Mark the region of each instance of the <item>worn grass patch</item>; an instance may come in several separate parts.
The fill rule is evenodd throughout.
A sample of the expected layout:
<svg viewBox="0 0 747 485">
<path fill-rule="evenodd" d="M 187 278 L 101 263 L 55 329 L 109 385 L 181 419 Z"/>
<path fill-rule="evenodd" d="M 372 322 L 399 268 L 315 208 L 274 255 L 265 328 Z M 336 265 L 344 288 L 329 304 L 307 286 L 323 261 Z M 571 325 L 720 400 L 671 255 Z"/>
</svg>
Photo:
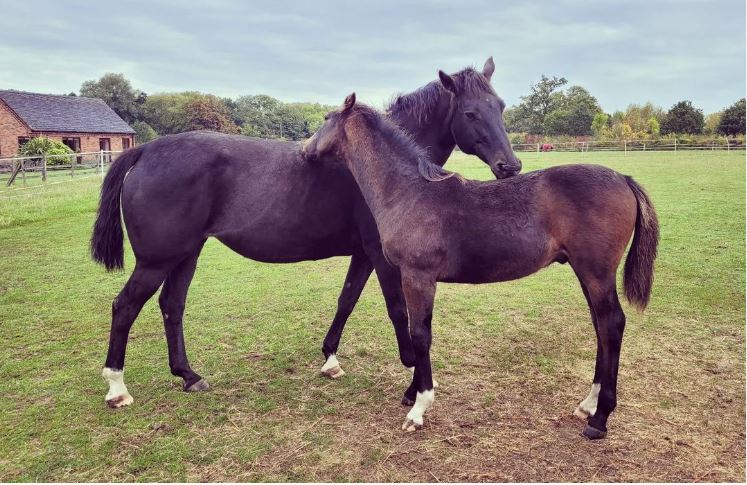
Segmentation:
<svg viewBox="0 0 747 485">
<path fill-rule="evenodd" d="M 168 371 L 166 345 L 155 298 L 147 304 L 133 328 L 128 351 L 126 377 L 135 405 L 114 411 L 104 406 L 105 384 L 99 376 L 108 340 L 110 304 L 132 269 L 132 254 L 126 254 L 126 273 L 107 274 L 88 259 L 88 241 L 96 207 L 99 180 L 94 178 L 52 186 L 43 194 L 0 201 L 0 481 L 482 481 L 745 481 L 745 153 L 692 153 L 522 154 L 526 171 L 559 163 L 598 162 L 633 176 L 648 189 L 660 216 L 662 236 L 652 303 L 644 315 L 625 305 L 628 321 L 621 360 L 618 410 L 611 416 L 609 439 L 590 443 L 579 435 L 583 425 L 570 414 L 589 389 L 595 353 L 593 332 L 583 296 L 569 267 L 556 265 L 521 281 L 492 285 L 439 285 L 434 318 L 433 371 L 441 384 L 423 430 L 409 435 L 398 430 L 406 411 L 398 402 L 410 376 L 399 365 L 392 331 L 375 278 L 371 280 L 348 324 L 339 356 L 347 375 L 335 382 L 319 377 L 320 345 L 332 315 L 349 259 L 343 258 L 289 265 L 268 265 L 245 260 L 213 240 L 206 244 L 189 297 L 185 318 L 186 341 L 193 367 L 211 382 L 211 392 L 187 395 Z M 456 155 L 447 167 L 473 178 L 490 178 L 489 170 L 476 159 Z"/>
</svg>

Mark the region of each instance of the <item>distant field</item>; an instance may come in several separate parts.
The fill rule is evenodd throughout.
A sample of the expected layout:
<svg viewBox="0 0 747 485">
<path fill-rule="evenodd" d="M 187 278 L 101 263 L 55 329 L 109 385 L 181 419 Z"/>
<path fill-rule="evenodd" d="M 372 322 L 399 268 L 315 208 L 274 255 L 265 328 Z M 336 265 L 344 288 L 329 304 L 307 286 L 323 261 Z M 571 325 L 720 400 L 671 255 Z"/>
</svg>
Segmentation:
<svg viewBox="0 0 747 485">
<path fill-rule="evenodd" d="M 636 178 L 649 192 L 659 214 L 662 237 L 651 306 L 643 315 L 624 304 L 628 320 L 621 359 L 618 410 L 610 417 L 608 439 L 592 443 L 579 436 L 583 424 L 571 415 L 575 405 L 587 394 L 593 372 L 595 341 L 586 303 L 569 267 L 556 265 L 521 281 L 491 285 L 439 285 L 434 316 L 433 372 L 441 384 L 423 430 L 407 435 L 398 429 L 407 411 L 398 403 L 410 376 L 399 364 L 393 336 L 376 280 L 372 278 L 349 322 L 339 356 L 347 375 L 335 382 L 319 376 L 322 344 L 347 267 L 348 258 L 286 265 L 260 264 L 241 258 L 214 240 L 206 243 L 188 300 L 185 321 L 187 348 L 194 368 L 212 384 L 210 393 L 184 394 L 179 379 L 170 376 L 162 324 L 155 298 L 147 304 L 131 331 L 125 378 L 136 402 L 131 407 L 112 411 L 104 405 L 106 386 L 100 376 L 108 340 L 111 301 L 133 269 L 133 256 L 127 252 L 125 273 L 108 274 L 89 260 L 88 245 L 101 178 L 93 177 L 31 190 L 0 190 L 0 481 L 348 481 L 745 481 L 745 152 L 646 153 L 586 153 L 523 153 L 524 171 L 573 162 L 601 163 Z M 477 159 L 456 154 L 446 167 L 472 178 L 489 179 L 489 170 Z"/>
</svg>

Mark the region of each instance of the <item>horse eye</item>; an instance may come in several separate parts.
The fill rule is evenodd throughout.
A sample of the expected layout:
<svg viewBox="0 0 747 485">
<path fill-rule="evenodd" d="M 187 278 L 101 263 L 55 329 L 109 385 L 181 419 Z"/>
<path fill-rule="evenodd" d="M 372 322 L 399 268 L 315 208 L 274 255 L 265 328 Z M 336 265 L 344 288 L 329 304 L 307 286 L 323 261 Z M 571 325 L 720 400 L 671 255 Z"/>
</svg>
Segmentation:
<svg viewBox="0 0 747 485">
<path fill-rule="evenodd" d="M 327 115 L 324 116 L 324 120 L 327 121 L 328 121 L 330 117 L 328 113 Z"/>
<path fill-rule="evenodd" d="M 469 111 L 467 111 L 463 114 L 470 120 L 475 120 L 477 119 L 477 115 L 473 112 Z"/>
</svg>

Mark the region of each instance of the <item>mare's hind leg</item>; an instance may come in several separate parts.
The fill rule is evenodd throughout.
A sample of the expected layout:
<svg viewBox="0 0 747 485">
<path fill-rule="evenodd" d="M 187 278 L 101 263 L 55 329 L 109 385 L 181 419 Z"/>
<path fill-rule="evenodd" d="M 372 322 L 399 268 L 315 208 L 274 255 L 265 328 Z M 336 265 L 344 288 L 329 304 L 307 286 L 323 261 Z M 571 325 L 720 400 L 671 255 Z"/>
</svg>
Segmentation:
<svg viewBox="0 0 747 485">
<path fill-rule="evenodd" d="M 105 399 L 108 405 L 115 408 L 131 404 L 133 400 L 124 383 L 123 372 L 127 342 L 130 329 L 145 302 L 154 294 L 166 277 L 169 267 L 149 266 L 138 262 L 132 274 L 122 290 L 112 303 L 112 322 L 108 352 L 102 375 L 110 387 Z"/>
<path fill-rule="evenodd" d="M 599 385 L 595 412 L 589 416 L 587 425 L 582 434 L 591 439 L 603 438 L 606 434 L 607 430 L 606 424 L 609 416 L 617 406 L 617 382 L 619 363 L 619 359 L 625 324 L 625 316 L 620 305 L 616 291 L 615 272 L 613 271 L 604 277 L 600 277 L 592 272 L 579 272 L 580 278 L 586 287 L 592 312 L 596 315 L 598 349 L 595 379 Z"/>
<path fill-rule="evenodd" d="M 159 299 L 159 303 L 163 317 L 165 332 L 167 340 L 170 370 L 173 375 L 180 377 L 184 380 L 184 390 L 190 392 L 203 391 L 209 388 L 208 383 L 192 370 L 189 364 L 186 352 L 183 331 L 183 318 L 187 293 L 194 274 L 199 256 L 202 248 L 202 244 L 195 252 L 180 263 L 169 273 L 164 283 Z"/>
<path fill-rule="evenodd" d="M 349 267 L 341 294 L 338 299 L 337 311 L 323 343 L 322 350 L 326 360 L 321 369 L 322 374 L 331 378 L 338 378 L 344 375 L 337 359 L 336 354 L 344 327 L 358 300 L 365 285 L 373 270 L 373 266 L 369 258 L 364 253 L 357 253 L 352 255 Z"/>
<path fill-rule="evenodd" d="M 594 375 L 590 391 L 586 398 L 580 402 L 574 411 L 574 415 L 584 420 L 595 414 L 597 406 L 600 388 L 600 372 L 601 366 L 600 361 L 601 357 L 600 346 L 598 336 L 597 319 L 589 297 L 588 290 L 579 276 L 579 282 L 589 307 L 596 338 L 597 338 L 597 349 Z"/>
</svg>

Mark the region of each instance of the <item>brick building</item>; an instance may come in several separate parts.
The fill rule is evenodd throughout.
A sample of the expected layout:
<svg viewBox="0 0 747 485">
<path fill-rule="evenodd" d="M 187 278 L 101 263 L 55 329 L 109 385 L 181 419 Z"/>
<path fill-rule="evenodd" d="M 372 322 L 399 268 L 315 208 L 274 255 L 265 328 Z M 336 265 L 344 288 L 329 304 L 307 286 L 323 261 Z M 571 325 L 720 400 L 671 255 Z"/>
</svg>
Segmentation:
<svg viewBox="0 0 747 485">
<path fill-rule="evenodd" d="M 63 143 L 77 152 L 92 152 L 102 150 L 118 151 L 134 146 L 134 130 L 111 109 L 104 101 L 99 99 L 71 96 L 42 94 L 0 89 L 0 157 L 10 157 L 16 154 L 19 146 L 34 137 L 43 136 Z"/>
</svg>

